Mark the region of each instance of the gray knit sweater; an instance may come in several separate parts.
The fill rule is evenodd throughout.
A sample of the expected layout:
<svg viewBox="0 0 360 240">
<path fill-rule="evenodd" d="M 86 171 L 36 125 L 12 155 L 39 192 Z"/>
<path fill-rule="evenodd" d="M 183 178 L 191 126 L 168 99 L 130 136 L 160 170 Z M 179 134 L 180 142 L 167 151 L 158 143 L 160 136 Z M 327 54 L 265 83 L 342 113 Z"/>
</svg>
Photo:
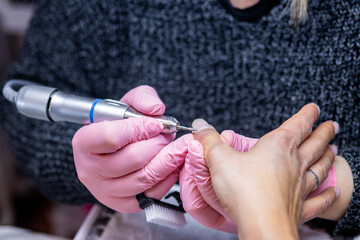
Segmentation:
<svg viewBox="0 0 360 240">
<path fill-rule="evenodd" d="M 316 102 L 322 110 L 320 121 L 332 119 L 340 123 L 341 131 L 335 141 L 339 148 L 339 153 L 348 160 L 354 174 L 355 190 L 346 216 L 337 223 L 335 232 L 360 229 L 360 143 L 360 0 L 310 0 L 310 19 L 296 31 L 288 25 L 288 17 L 283 15 L 287 2 L 283 0 L 257 22 L 245 22 L 232 15 L 219 0 L 181 0 L 177 1 L 157 0 L 106 0 L 63 1 L 37 0 L 35 12 L 21 55 L 11 71 L 9 78 L 15 77 L 31 80 L 69 92 L 92 97 L 118 99 L 131 88 L 144 84 L 154 86 L 167 107 L 166 114 L 174 116 L 184 125 L 190 125 L 193 119 L 201 117 L 207 120 L 219 130 L 230 129 L 249 137 L 259 137 L 277 127 L 305 104 L 311 102 Z M 68 123 L 51 123 L 26 118 L 17 113 L 14 107 L 1 98 L 0 119 L 21 166 L 42 192 L 57 200 L 70 203 L 85 203 L 94 201 L 93 197 L 77 179 L 72 156 L 71 141 L 73 135 L 80 126 Z"/>
</svg>

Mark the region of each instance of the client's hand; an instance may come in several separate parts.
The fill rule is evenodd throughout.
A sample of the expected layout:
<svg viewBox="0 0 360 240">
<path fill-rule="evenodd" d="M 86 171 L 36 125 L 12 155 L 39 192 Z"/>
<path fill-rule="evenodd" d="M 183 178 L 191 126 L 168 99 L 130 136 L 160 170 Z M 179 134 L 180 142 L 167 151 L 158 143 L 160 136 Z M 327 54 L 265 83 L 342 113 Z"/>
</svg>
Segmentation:
<svg viewBox="0 0 360 240">
<path fill-rule="evenodd" d="M 198 221 L 204 225 L 221 231 L 236 232 L 236 224 L 230 219 L 221 205 L 212 187 L 210 172 L 205 162 L 202 145 L 196 141 L 192 141 L 189 145 L 188 154 L 186 158 L 185 164 L 180 174 L 180 181 L 181 193 L 185 210 Z M 332 205 L 335 200 L 332 189 L 326 189 L 328 190 L 312 192 L 313 198 L 305 200 L 302 210 L 301 217 L 301 221 L 304 222 L 324 214 Z M 243 152 L 247 152 L 254 146 L 258 139 L 250 138 L 237 134 L 231 130 L 226 130 L 221 133 L 220 137 L 223 142 L 229 145 L 236 150 Z M 197 128 L 202 127 L 197 125 L 205 122 L 197 119 L 193 127 Z M 319 182 L 319 189 L 329 188 L 329 183 L 325 186 Z M 320 176 L 321 180 L 326 178 L 326 176 Z M 337 150 L 332 146 L 335 154 Z M 330 170 L 328 174 L 336 172 Z M 333 178 L 337 176 L 330 176 L 327 178 Z"/>
<path fill-rule="evenodd" d="M 202 224 L 208 227 L 221 231 L 236 233 L 237 231 L 237 226 L 229 217 L 220 203 L 213 189 L 209 170 L 205 162 L 202 145 L 197 141 L 191 141 L 188 148 L 188 153 L 186 157 L 185 163 L 180 173 L 180 179 L 181 196 L 184 208 L 192 217 Z M 258 140 L 257 139 L 249 138 L 236 134 L 232 131 L 224 131 L 220 137 L 224 142 L 226 142 L 239 151 L 249 151 Z M 197 129 L 202 126 L 197 126 L 196 123 L 207 123 L 204 121 L 197 121 L 194 122 L 193 127 Z"/>
<path fill-rule="evenodd" d="M 320 176 L 319 185 L 316 190 L 308 194 L 302 208 L 301 215 L 301 222 L 303 223 L 320 216 L 326 212 L 332 206 L 336 199 L 333 195 L 332 189 L 328 188 L 332 186 L 335 187 L 336 185 L 336 174 L 333 165 L 330 170 L 326 176 Z M 220 137 L 223 142 L 228 144 L 236 150 L 246 152 L 250 150 L 254 146 L 258 139 L 248 138 L 238 134 L 231 130 L 226 130 L 221 133 Z M 331 148 L 336 157 L 337 151 L 336 146 L 332 145 Z M 334 123 L 336 135 L 339 130 L 339 127 L 337 123 Z M 198 159 L 198 161 L 204 162 L 204 159 Z M 318 174 L 325 174 L 325 172 L 321 172 Z M 208 177 L 210 178 L 210 172 Z M 335 178 L 335 184 L 333 183 Z"/>
<path fill-rule="evenodd" d="M 80 180 L 101 203 L 117 211 L 127 213 L 141 211 L 134 195 L 143 192 L 149 197 L 158 199 L 164 196 L 178 179 L 179 171 L 179 166 L 183 164 L 187 151 L 187 141 L 193 139 L 193 135 L 187 135 L 171 143 L 176 134 L 161 134 L 164 125 L 154 119 L 146 117 L 96 123 L 86 126 L 78 130 L 73 139 L 73 151 L 76 169 Z M 141 86 L 132 90 L 120 100 L 130 105 L 139 111 L 148 115 L 163 115 L 165 107 L 154 89 L 148 86 Z"/>
<path fill-rule="evenodd" d="M 320 182 L 324 180 L 334 159 L 334 154 L 328 143 L 333 139 L 335 132 L 333 122 L 329 121 L 322 124 L 313 132 L 311 132 L 314 123 L 318 117 L 318 109 L 316 105 L 310 104 L 304 107 L 295 115 L 278 128 L 261 138 L 249 152 L 239 152 L 222 142 L 218 133 L 212 129 L 202 130 L 195 134 L 195 138 L 204 144 L 206 163 L 210 170 L 212 184 L 221 204 L 229 215 L 237 224 L 239 236 L 246 238 L 253 237 L 260 237 L 266 234 L 268 238 L 275 237 L 279 238 L 297 237 L 296 227 L 301 221 L 301 211 L 306 195 L 314 189 L 315 179 L 308 171 L 309 167 L 318 175 Z M 333 200 L 336 194 L 333 188 L 329 190 Z"/>
</svg>

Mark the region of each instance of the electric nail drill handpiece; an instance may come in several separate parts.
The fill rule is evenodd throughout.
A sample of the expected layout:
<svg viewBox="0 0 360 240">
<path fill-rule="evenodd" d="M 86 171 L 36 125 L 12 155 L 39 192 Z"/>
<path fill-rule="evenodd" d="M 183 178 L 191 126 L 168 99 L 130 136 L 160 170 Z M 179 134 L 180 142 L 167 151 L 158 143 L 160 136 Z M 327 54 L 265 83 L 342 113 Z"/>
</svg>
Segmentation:
<svg viewBox="0 0 360 240">
<path fill-rule="evenodd" d="M 107 99 L 96 99 L 83 97 L 67 94 L 55 88 L 39 85 L 28 81 L 20 80 L 10 80 L 5 85 L 3 89 L 3 94 L 5 98 L 16 105 L 18 111 L 25 116 L 32 118 L 55 122 L 62 121 L 83 124 L 87 124 L 105 121 L 124 119 L 135 117 L 143 117 L 144 115 L 136 111 L 126 104 L 115 100 Z M 181 126 L 179 122 L 173 117 L 163 115 L 152 117 L 160 121 L 164 126 L 163 133 L 173 133 L 181 130 L 196 131 L 193 128 Z"/>
</svg>

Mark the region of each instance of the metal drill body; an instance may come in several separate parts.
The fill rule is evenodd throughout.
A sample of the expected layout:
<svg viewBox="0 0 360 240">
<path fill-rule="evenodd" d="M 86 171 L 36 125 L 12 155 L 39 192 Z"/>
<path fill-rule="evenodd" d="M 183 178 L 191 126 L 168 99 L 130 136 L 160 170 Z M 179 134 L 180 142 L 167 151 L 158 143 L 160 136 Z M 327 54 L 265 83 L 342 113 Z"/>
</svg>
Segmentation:
<svg viewBox="0 0 360 240">
<path fill-rule="evenodd" d="M 10 101 L 16 104 L 18 111 L 24 115 L 33 118 L 49 121 L 63 121 L 84 124 L 89 124 L 98 122 L 125 119 L 135 117 L 143 117 L 144 115 L 136 111 L 126 104 L 115 100 L 107 99 L 98 99 L 81 97 L 64 93 L 55 88 L 32 84 L 29 82 L 14 80 L 8 82 L 4 87 L 3 92 L 4 96 Z M 154 117 L 150 116 L 161 122 L 164 126 L 163 133 L 174 133 L 181 129 L 193 131 L 194 129 L 181 126 L 177 120 L 173 117 L 163 115 Z"/>
</svg>

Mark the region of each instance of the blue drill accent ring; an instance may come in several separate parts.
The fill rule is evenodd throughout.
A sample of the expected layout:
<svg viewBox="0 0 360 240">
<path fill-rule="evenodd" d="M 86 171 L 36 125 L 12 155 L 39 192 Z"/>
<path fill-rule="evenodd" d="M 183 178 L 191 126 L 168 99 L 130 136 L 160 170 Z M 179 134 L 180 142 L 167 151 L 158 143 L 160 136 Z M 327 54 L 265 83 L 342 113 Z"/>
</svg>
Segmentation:
<svg viewBox="0 0 360 240">
<path fill-rule="evenodd" d="M 95 122 L 93 121 L 93 117 L 94 109 L 96 105 L 101 99 L 96 99 L 93 103 L 90 110 L 89 115 L 90 123 L 91 123 Z"/>
</svg>

